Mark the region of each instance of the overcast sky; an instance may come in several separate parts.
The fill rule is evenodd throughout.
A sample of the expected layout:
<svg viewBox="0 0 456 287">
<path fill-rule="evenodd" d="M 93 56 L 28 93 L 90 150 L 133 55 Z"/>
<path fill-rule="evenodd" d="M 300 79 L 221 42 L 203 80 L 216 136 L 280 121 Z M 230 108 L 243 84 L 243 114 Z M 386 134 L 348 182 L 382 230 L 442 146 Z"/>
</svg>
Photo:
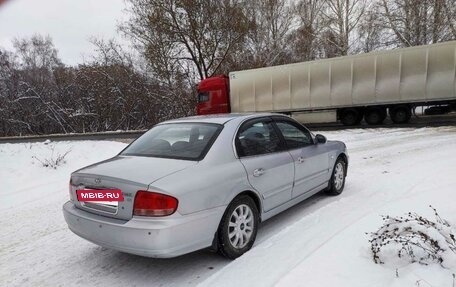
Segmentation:
<svg viewBox="0 0 456 287">
<path fill-rule="evenodd" d="M 93 54 L 94 48 L 88 41 L 91 36 L 102 37 L 106 39 L 115 37 L 122 41 L 120 36 L 116 34 L 118 22 L 126 18 L 122 11 L 125 6 L 124 0 L 9 0 L 0 5 L 0 46 L 7 49 L 12 50 L 11 40 L 17 37 L 29 37 L 36 33 L 51 36 L 60 56 L 64 63 L 72 65 L 82 62 L 83 57 L 89 57 Z"/>
</svg>

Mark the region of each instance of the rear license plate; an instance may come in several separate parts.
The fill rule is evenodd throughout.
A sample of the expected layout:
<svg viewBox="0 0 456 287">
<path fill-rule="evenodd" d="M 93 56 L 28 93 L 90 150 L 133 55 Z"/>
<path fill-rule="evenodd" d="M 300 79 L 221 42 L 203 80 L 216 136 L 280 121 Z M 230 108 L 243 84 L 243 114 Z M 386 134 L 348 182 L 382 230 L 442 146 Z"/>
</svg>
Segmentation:
<svg viewBox="0 0 456 287">
<path fill-rule="evenodd" d="M 83 202 L 88 202 L 104 204 L 116 206 L 118 205 L 118 202 L 123 202 L 124 198 L 122 193 L 120 189 L 84 189 L 80 190 L 76 190 L 77 197 L 78 201 Z"/>
</svg>

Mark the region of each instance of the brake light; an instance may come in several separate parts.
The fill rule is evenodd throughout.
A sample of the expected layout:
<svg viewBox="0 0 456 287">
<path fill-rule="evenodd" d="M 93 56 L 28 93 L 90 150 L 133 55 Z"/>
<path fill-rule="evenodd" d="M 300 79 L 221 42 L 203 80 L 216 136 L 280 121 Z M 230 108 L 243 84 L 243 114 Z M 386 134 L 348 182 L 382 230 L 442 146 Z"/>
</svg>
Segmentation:
<svg viewBox="0 0 456 287">
<path fill-rule="evenodd" d="M 133 215 L 140 216 L 165 216 L 173 214 L 176 210 L 178 205 L 178 200 L 171 196 L 159 193 L 153 192 L 143 191 L 141 190 L 136 193 L 134 205 Z"/>
<path fill-rule="evenodd" d="M 74 201 L 72 190 L 73 185 L 72 184 L 71 180 L 70 178 L 69 185 L 69 195 L 70 201 Z"/>
</svg>

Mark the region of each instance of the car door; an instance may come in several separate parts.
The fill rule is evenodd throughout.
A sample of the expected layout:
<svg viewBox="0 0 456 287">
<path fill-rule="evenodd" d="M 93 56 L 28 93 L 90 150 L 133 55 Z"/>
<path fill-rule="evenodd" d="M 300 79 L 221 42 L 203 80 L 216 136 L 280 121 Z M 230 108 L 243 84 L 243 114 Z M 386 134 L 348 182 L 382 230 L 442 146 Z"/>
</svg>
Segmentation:
<svg viewBox="0 0 456 287">
<path fill-rule="evenodd" d="M 311 133 L 301 125 L 291 120 L 280 118 L 275 118 L 275 123 L 286 143 L 289 152 L 293 159 L 295 167 L 295 174 L 294 185 L 292 193 L 292 198 L 296 197 L 312 190 L 326 182 L 328 180 L 329 166 L 329 154 L 325 144 L 315 144 Z"/>
<path fill-rule="evenodd" d="M 291 200 L 294 175 L 294 166 L 293 159 L 287 151 L 284 143 L 270 118 L 263 118 L 248 121 L 242 124 L 236 136 L 236 150 L 242 164 L 244 165 L 250 184 L 259 192 L 263 199 L 263 207 L 264 211 L 270 210 L 290 200 Z"/>
</svg>

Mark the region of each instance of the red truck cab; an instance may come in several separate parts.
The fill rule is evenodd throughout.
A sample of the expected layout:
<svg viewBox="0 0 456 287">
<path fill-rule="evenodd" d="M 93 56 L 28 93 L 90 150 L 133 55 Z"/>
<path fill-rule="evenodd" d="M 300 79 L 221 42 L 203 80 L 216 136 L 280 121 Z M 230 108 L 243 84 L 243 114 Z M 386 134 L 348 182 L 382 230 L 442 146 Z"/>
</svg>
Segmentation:
<svg viewBox="0 0 456 287">
<path fill-rule="evenodd" d="M 212 77 L 203 80 L 198 84 L 197 91 L 198 93 L 197 114 L 201 115 L 223 113 L 230 113 L 229 88 L 229 78 L 225 75 L 220 75 Z"/>
</svg>

